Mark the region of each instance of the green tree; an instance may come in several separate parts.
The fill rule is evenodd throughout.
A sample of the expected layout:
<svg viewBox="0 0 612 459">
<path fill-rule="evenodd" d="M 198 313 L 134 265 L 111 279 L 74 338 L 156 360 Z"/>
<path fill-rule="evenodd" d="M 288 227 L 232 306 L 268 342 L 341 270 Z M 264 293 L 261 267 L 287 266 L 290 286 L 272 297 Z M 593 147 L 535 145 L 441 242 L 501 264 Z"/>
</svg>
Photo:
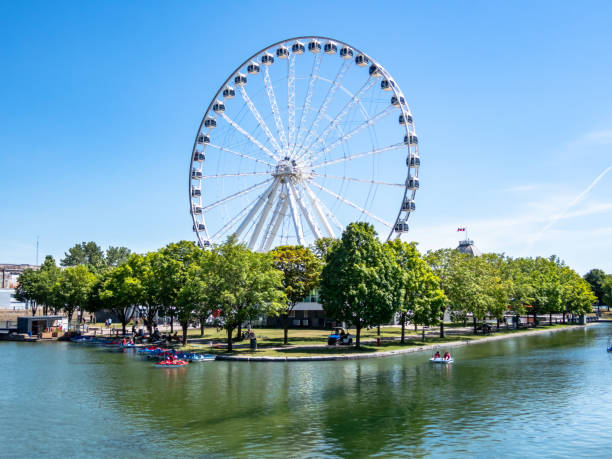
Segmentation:
<svg viewBox="0 0 612 459">
<path fill-rule="evenodd" d="M 81 265 L 85 265 L 93 272 L 99 272 L 107 266 L 103 250 L 95 242 L 92 241 L 88 242 L 82 242 L 72 247 L 65 253 L 65 257 L 60 261 L 60 265 L 66 267 L 71 267 Z"/>
<path fill-rule="evenodd" d="M 388 243 L 395 256 L 395 260 L 401 268 L 397 285 L 399 289 L 398 294 L 399 301 L 400 321 L 402 327 L 401 342 L 405 344 L 405 329 L 406 321 L 409 320 L 416 324 L 427 325 L 433 325 L 439 323 L 442 309 L 447 300 L 442 289 L 440 289 L 440 281 L 431 268 L 421 256 L 416 247 L 416 243 L 406 243 L 397 239 Z"/>
<path fill-rule="evenodd" d="M 360 347 L 360 335 L 362 328 L 389 322 L 395 313 L 398 300 L 396 296 L 398 291 L 396 283 L 399 276 L 400 269 L 394 259 L 393 253 L 379 241 L 372 225 L 360 222 L 349 224 L 342 235 L 341 241 L 333 246 L 326 258 L 326 264 L 323 268 L 320 281 L 320 293 L 324 309 L 332 317 L 340 321 L 346 321 L 356 328 L 356 346 Z"/>
<path fill-rule="evenodd" d="M 311 290 L 315 288 L 318 283 L 321 266 L 320 260 L 307 248 L 303 246 L 297 246 L 288 245 L 276 247 L 271 253 L 273 260 L 274 267 L 283 273 L 283 286 L 287 299 L 287 307 L 282 313 L 284 321 L 284 344 L 288 344 L 288 338 L 289 316 L 298 301 L 302 301 Z"/>
<path fill-rule="evenodd" d="M 25 302 L 26 306 L 30 308 L 33 316 L 35 316 L 38 308 L 37 298 L 39 297 L 39 289 L 40 273 L 30 268 L 26 268 L 20 275 L 18 279 L 18 285 L 15 292 L 15 298 L 19 301 Z"/>
<path fill-rule="evenodd" d="M 592 269 L 584 276 L 584 280 L 588 282 L 593 292 L 597 298 L 597 305 L 601 305 L 604 304 L 603 299 L 603 285 L 606 280 L 607 276 L 603 270 L 599 269 Z"/>
<path fill-rule="evenodd" d="M 603 304 L 608 305 L 608 311 L 611 304 L 612 306 L 612 275 L 607 275 L 606 278 L 602 284 L 602 298 Z"/>
<path fill-rule="evenodd" d="M 54 304 L 54 287 L 59 278 L 61 271 L 56 265 L 53 256 L 47 255 L 37 274 L 37 278 L 35 295 L 35 299 L 38 304 L 43 306 L 43 314 L 46 315 L 50 306 L 55 312 Z"/>
<path fill-rule="evenodd" d="M 110 309 L 122 324 L 122 331 L 125 336 L 126 332 L 126 326 L 132 318 L 136 310 L 138 305 L 142 302 L 144 294 L 144 289 L 129 260 L 127 263 L 109 269 L 102 274 L 99 280 L 99 287 L 94 289 L 100 301 L 98 302 L 106 309 Z"/>
<path fill-rule="evenodd" d="M 129 248 L 123 247 L 119 247 L 109 246 L 105 254 L 105 264 L 110 267 L 115 267 L 123 264 L 127 262 L 130 258 L 131 252 Z"/>
<path fill-rule="evenodd" d="M 223 327 L 227 331 L 228 352 L 232 352 L 232 332 L 248 319 L 264 314 L 275 315 L 282 311 L 287 300 L 283 290 L 282 278 L 283 274 L 274 268 L 271 254 L 253 253 L 244 245 L 238 243 L 235 237 L 230 237 L 227 242 L 213 249 L 212 267 L 209 284 L 209 296 L 215 299 L 220 310 Z"/>
<path fill-rule="evenodd" d="M 333 247 L 339 243 L 339 240 L 334 238 L 328 237 L 323 237 L 318 239 L 313 243 L 311 247 L 311 251 L 321 262 L 325 262 L 326 257 Z"/>
<path fill-rule="evenodd" d="M 53 302 L 56 308 L 60 307 L 64 310 L 68 317 L 69 323 L 71 322 L 74 312 L 79 308 L 83 308 L 88 304 L 90 292 L 96 280 L 95 276 L 83 265 L 69 267 L 62 271 L 58 279 L 53 288 Z"/>
<path fill-rule="evenodd" d="M 452 305 L 448 297 L 453 277 L 450 276 L 452 263 L 455 263 L 455 259 L 461 255 L 458 251 L 450 249 L 439 249 L 435 251 L 428 251 L 423 258 L 432 270 L 439 280 L 440 288 L 444 291 L 446 298 L 446 302 L 440 309 L 440 338 L 445 338 L 444 325 L 444 316 L 446 311 L 450 311 L 452 315 Z"/>
</svg>

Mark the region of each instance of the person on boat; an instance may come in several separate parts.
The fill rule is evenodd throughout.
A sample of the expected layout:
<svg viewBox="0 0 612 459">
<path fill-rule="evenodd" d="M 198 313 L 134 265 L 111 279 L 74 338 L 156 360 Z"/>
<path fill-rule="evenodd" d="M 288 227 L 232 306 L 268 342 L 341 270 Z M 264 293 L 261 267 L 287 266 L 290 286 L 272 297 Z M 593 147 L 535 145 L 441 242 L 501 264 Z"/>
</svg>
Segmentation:
<svg viewBox="0 0 612 459">
<path fill-rule="evenodd" d="M 121 341 L 121 345 L 125 346 L 127 343 L 127 341 L 124 337 Z"/>
<path fill-rule="evenodd" d="M 446 351 L 443 358 L 445 360 L 450 360 L 451 356 L 449 352 L 447 351 Z"/>
<path fill-rule="evenodd" d="M 439 351 L 436 351 L 435 355 L 434 356 L 435 359 L 439 359 L 441 357 Z"/>
</svg>

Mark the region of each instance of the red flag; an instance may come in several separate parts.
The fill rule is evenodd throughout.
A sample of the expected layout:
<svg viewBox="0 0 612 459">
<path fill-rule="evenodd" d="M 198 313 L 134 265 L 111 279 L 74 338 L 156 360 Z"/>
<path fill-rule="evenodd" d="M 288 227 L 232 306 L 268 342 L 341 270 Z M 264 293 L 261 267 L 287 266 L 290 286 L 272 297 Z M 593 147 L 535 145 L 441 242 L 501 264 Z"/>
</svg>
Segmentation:
<svg viewBox="0 0 612 459">
<path fill-rule="evenodd" d="M 458 232 L 462 231 L 466 231 L 466 228 L 464 227 L 462 228 L 458 228 L 457 230 Z"/>
</svg>

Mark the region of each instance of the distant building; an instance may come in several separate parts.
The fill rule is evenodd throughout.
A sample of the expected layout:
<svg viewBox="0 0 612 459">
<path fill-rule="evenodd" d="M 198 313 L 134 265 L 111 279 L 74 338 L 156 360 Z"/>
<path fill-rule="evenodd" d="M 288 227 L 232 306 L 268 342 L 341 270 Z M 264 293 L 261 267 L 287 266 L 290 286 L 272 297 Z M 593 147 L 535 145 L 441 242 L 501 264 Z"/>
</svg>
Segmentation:
<svg viewBox="0 0 612 459">
<path fill-rule="evenodd" d="M 474 245 L 474 241 L 473 240 L 465 239 L 466 240 L 459 241 L 459 246 L 455 249 L 459 251 L 459 252 L 473 256 L 481 256 L 481 253 L 479 249 Z"/>
<path fill-rule="evenodd" d="M 40 269 L 40 266 L 36 265 L 22 264 L 0 264 L 0 288 L 5 289 L 15 289 L 18 284 L 18 277 L 24 270 L 29 268 L 35 270 Z"/>
<path fill-rule="evenodd" d="M 27 268 L 37 270 L 41 267 L 37 265 L 21 264 L 0 264 L 0 309 L 21 310 L 27 309 L 26 304 L 18 301 L 15 298 L 15 289 L 17 288 L 19 275 Z"/>
</svg>

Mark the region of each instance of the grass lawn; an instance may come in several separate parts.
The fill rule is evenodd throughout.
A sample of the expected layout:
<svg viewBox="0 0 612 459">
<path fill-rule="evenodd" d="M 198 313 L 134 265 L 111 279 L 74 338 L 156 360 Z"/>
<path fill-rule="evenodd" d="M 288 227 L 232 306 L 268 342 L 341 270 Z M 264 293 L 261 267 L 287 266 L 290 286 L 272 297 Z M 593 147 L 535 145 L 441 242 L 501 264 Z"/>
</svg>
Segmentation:
<svg viewBox="0 0 612 459">
<path fill-rule="evenodd" d="M 390 351 L 436 345 L 442 345 L 447 342 L 466 341 L 477 341 L 488 336 L 476 335 L 469 333 L 458 333 L 448 334 L 443 340 L 437 336 L 427 336 L 426 341 L 421 341 L 420 336 L 406 334 L 406 344 L 402 344 L 397 340 L 383 340 L 380 346 L 376 346 L 375 342 L 363 342 L 363 340 L 372 340 L 376 338 L 376 329 L 370 330 L 362 334 L 362 346 L 358 349 L 353 346 L 325 346 L 326 338 L 329 332 L 324 330 L 290 330 L 290 341 L 288 346 L 282 346 L 283 329 L 256 329 L 258 350 L 252 351 L 248 346 L 248 342 L 234 343 L 234 348 L 231 355 L 238 355 L 262 357 L 301 357 L 325 355 L 344 355 Z M 192 339 L 184 349 L 195 352 L 204 352 L 216 354 L 227 354 L 226 348 L 211 348 L 208 342 L 214 341 L 212 333 L 202 339 Z M 541 325 L 536 328 L 509 330 L 502 329 L 490 336 L 506 335 L 567 327 L 569 325 L 557 324 L 551 326 Z M 395 327 L 383 327 L 380 334 L 391 338 L 399 338 L 401 330 Z"/>
</svg>

